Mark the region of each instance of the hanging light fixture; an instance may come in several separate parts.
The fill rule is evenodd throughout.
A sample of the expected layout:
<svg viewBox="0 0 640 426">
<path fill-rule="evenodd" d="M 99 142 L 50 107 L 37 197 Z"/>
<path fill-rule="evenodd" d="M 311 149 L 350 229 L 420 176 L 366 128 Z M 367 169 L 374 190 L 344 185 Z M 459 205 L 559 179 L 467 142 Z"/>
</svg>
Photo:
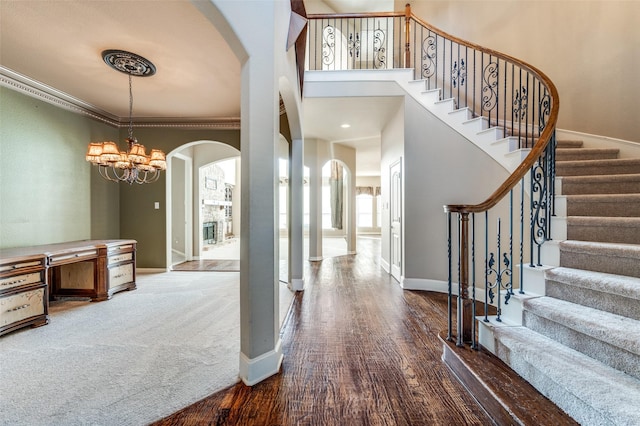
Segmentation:
<svg viewBox="0 0 640 426">
<path fill-rule="evenodd" d="M 100 176 L 110 181 L 143 184 L 157 181 L 161 171 L 166 170 L 166 157 L 163 151 L 153 148 L 148 156 L 144 146 L 138 143 L 133 134 L 132 114 L 133 110 L 132 75 L 141 77 L 154 75 L 156 71 L 155 67 L 150 61 L 136 54 L 120 50 L 105 50 L 101 54 L 106 64 L 118 71 L 128 74 L 129 82 L 129 124 L 126 151 L 120 151 L 116 143 L 111 141 L 90 143 L 85 157 L 87 161 L 99 167 Z"/>
</svg>

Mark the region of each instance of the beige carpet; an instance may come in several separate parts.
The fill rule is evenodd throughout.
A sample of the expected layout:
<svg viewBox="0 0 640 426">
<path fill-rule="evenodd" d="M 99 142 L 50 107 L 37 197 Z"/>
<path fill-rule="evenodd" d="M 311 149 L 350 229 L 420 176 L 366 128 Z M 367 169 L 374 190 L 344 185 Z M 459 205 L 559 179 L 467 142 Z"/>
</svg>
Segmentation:
<svg viewBox="0 0 640 426">
<path fill-rule="evenodd" d="M 138 274 L 138 290 L 116 294 L 110 301 L 95 303 L 70 300 L 52 303 L 50 311 L 50 324 L 36 329 L 26 329 L 0 337 L 0 425 L 144 425 L 167 415 L 237 381 L 239 357 L 239 274 L 231 272 L 171 272 L 159 274 Z M 280 285 L 280 316 L 282 324 L 293 295 L 284 285 Z"/>
</svg>

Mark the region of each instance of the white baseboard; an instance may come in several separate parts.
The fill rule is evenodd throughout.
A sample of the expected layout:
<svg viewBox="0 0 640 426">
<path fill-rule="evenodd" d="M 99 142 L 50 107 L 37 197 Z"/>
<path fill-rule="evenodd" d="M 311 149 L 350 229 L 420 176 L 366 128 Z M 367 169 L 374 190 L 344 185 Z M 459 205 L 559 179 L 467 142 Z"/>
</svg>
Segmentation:
<svg viewBox="0 0 640 426">
<path fill-rule="evenodd" d="M 252 386 L 279 372 L 283 360 L 283 356 L 280 339 L 279 338 L 275 345 L 275 349 L 259 356 L 257 358 L 249 359 L 246 355 L 241 352 L 240 354 L 239 371 L 239 376 L 246 386 Z"/>
<path fill-rule="evenodd" d="M 448 284 L 446 281 L 427 279 L 412 278 L 408 278 L 404 277 L 401 282 L 401 288 L 408 290 L 414 290 L 433 291 L 443 293 L 448 293 Z M 455 290 L 457 294 L 457 284 Z"/>
<path fill-rule="evenodd" d="M 381 267 L 386 271 L 384 272 L 390 273 L 390 266 L 388 262 L 384 259 L 381 256 L 380 261 L 380 263 Z"/>
<path fill-rule="evenodd" d="M 304 278 L 300 279 L 291 279 L 291 281 L 289 285 L 289 288 L 293 291 L 303 291 L 304 289 L 305 283 Z"/>
</svg>

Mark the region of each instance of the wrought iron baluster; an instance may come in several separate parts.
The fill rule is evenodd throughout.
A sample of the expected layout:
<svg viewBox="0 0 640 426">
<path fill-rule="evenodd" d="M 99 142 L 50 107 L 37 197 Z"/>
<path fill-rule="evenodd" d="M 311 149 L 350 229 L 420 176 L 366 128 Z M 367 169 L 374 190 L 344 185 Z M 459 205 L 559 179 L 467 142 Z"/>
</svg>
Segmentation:
<svg viewBox="0 0 640 426">
<path fill-rule="evenodd" d="M 472 295 L 471 299 L 472 307 L 472 338 L 471 349 L 477 349 L 478 347 L 477 341 L 476 308 L 476 273 L 475 250 L 475 214 L 471 214 L 472 227 L 471 238 L 471 256 L 472 286 Z"/>
<path fill-rule="evenodd" d="M 453 263 L 452 254 L 452 213 L 447 211 L 447 238 L 448 266 L 448 295 L 447 300 L 448 322 L 447 341 L 453 341 L 452 334 L 452 261 Z"/>
</svg>

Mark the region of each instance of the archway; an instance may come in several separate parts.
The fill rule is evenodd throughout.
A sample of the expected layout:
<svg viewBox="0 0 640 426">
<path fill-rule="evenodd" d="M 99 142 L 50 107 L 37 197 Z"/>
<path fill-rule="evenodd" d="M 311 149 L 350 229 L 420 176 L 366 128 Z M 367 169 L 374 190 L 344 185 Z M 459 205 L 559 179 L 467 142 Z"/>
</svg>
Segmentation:
<svg viewBox="0 0 640 426">
<path fill-rule="evenodd" d="M 204 179 L 201 185 L 200 169 L 209 164 L 232 158 L 238 158 L 239 152 L 236 148 L 221 142 L 201 140 L 184 144 L 170 152 L 166 157 L 171 166 L 167 171 L 166 184 L 167 214 L 166 224 L 167 246 L 167 265 L 174 265 L 179 261 L 200 260 L 204 234 L 202 207 L 204 203 L 201 186 L 206 186 Z M 240 212 L 240 197 L 236 196 L 231 211 Z M 239 235 L 240 219 L 237 215 L 235 222 L 235 226 Z M 240 189 L 239 179 L 233 189 L 239 193 Z M 224 194 L 224 182 L 221 182 L 222 194 Z"/>
</svg>

